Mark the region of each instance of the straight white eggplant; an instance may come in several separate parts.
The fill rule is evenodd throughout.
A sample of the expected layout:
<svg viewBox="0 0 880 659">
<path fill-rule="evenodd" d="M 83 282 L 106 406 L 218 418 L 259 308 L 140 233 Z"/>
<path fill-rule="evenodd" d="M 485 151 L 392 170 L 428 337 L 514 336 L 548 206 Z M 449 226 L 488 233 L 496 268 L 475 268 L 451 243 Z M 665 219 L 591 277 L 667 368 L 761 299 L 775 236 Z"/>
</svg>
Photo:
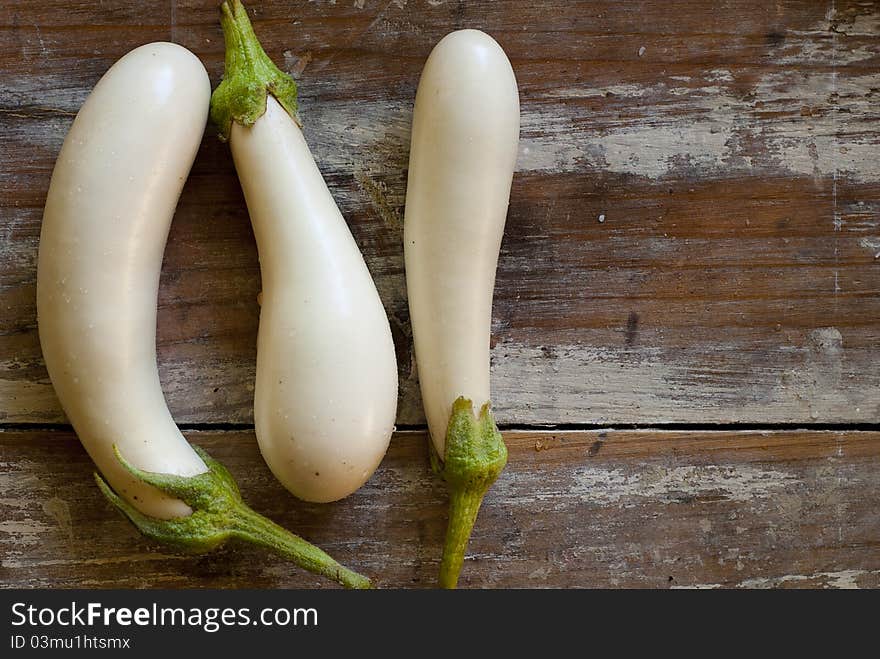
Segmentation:
<svg viewBox="0 0 880 659">
<path fill-rule="evenodd" d="M 376 469 L 387 449 L 395 422 L 398 383 L 395 351 L 387 317 L 367 266 L 314 160 L 296 118 L 296 85 L 290 77 L 278 70 L 261 48 L 241 2 L 223 2 L 221 19 L 226 43 L 225 78 L 212 97 L 211 116 L 230 145 L 252 222 L 259 252 L 263 290 L 258 339 L 254 412 L 257 437 L 262 454 L 273 473 L 290 492 L 306 501 L 327 502 L 343 498 L 358 489 Z"/>
<path fill-rule="evenodd" d="M 246 507 L 229 472 L 200 449 L 193 449 L 179 432 L 165 402 L 157 370 L 155 340 L 158 286 L 163 253 L 174 210 L 201 140 L 209 109 L 210 85 L 205 68 L 191 52 L 172 43 L 154 43 L 137 48 L 118 61 L 98 83 L 74 121 L 55 165 L 44 213 L 38 262 L 37 303 L 40 338 L 47 369 L 62 405 L 81 441 L 109 483 L 95 475 L 101 490 L 146 536 L 186 551 L 208 551 L 231 537 L 264 546 L 308 569 L 351 587 L 368 587 L 370 581 L 338 564 L 325 553 Z"/>
<path fill-rule="evenodd" d="M 450 33 L 436 45 L 428 59 L 419 84 L 414 111 L 405 216 L 405 260 L 408 295 L 421 392 L 436 458 L 435 467 L 449 484 L 451 498 L 449 527 L 441 565 L 440 583 L 444 588 L 456 585 L 467 543 L 483 497 L 506 463 L 507 451 L 490 411 L 489 350 L 494 281 L 518 147 L 519 103 L 515 74 L 503 50 L 491 37 L 475 29 Z"/>
</svg>

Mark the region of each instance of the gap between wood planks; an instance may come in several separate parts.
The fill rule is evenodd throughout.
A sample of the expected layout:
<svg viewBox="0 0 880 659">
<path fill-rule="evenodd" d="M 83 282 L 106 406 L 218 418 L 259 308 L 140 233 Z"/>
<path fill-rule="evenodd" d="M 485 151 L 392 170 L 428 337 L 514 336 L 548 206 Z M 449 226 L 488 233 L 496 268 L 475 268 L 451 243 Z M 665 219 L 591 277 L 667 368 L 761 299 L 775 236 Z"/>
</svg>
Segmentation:
<svg viewBox="0 0 880 659">
<path fill-rule="evenodd" d="M 714 424 L 674 423 L 637 424 L 627 423 L 614 424 L 569 423 L 565 424 L 537 424 L 533 425 L 499 424 L 499 429 L 503 432 L 527 432 L 538 433 L 542 432 L 613 431 L 672 431 L 695 432 L 768 431 L 841 432 L 880 432 L 880 423 L 724 423 Z M 253 431 L 256 427 L 252 424 L 222 423 L 191 423 L 178 425 L 180 432 L 222 432 L 227 431 L 238 432 Z M 40 431 L 53 432 L 75 432 L 70 424 L 34 423 L 20 422 L 0 424 L 0 432 Z M 423 424 L 396 424 L 394 433 L 427 432 L 427 426 Z"/>
</svg>

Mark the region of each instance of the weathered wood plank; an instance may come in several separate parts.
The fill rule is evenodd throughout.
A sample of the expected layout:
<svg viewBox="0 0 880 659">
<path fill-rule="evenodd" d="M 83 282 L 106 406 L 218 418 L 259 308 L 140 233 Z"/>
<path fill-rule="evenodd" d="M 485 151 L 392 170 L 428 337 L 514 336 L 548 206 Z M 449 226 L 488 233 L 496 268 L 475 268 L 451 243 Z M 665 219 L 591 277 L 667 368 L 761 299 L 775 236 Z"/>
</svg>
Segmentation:
<svg viewBox="0 0 880 659">
<path fill-rule="evenodd" d="M 598 431 L 594 432 L 507 433 L 510 464 L 484 503 L 461 579 L 469 587 L 668 587 L 683 586 L 744 587 L 880 587 L 880 509 L 880 432 L 724 432 Z M 103 500 L 91 478 L 92 464 L 71 433 L 0 432 L 0 585 L 37 587 L 287 587 L 328 585 L 273 558 L 238 547 L 207 557 L 175 557 L 146 542 Z M 364 488 L 344 501 L 326 506 L 295 501 L 271 476 L 259 456 L 252 433 L 189 433 L 189 437 L 223 461 L 238 479 L 245 497 L 256 509 L 298 532 L 388 587 L 430 586 L 435 579 L 445 521 L 445 500 L 441 486 L 429 471 L 423 434 L 398 433 L 382 466 Z"/>
<path fill-rule="evenodd" d="M 494 406 L 502 423 L 522 425 L 561 423 L 877 422 L 880 413 L 880 132 L 880 6 L 872 2 L 742 2 L 732 12 L 712 2 L 309 2 L 266 0 L 253 4 L 256 26 L 271 55 L 300 78 L 306 135 L 368 261 L 389 313 L 399 355 L 401 382 L 400 424 L 422 423 L 405 296 L 400 225 L 404 201 L 410 108 L 421 67 L 433 41 L 455 27 L 478 26 L 494 34 L 510 53 L 522 88 L 522 145 L 497 283 L 493 359 Z M 178 2 L 158 8 L 140 3 L 28 2 L 4 3 L 0 20 L 0 105 L 0 422 L 63 422 L 40 357 L 34 313 L 34 276 L 41 210 L 55 156 L 74 114 L 102 72 L 126 50 L 152 39 L 177 39 L 202 57 L 215 83 L 222 69 L 222 42 L 213 2 Z M 174 222 L 160 295 L 159 352 L 163 382 L 176 419 L 185 423 L 250 423 L 259 272 L 247 216 L 227 150 L 209 129 Z"/>
</svg>

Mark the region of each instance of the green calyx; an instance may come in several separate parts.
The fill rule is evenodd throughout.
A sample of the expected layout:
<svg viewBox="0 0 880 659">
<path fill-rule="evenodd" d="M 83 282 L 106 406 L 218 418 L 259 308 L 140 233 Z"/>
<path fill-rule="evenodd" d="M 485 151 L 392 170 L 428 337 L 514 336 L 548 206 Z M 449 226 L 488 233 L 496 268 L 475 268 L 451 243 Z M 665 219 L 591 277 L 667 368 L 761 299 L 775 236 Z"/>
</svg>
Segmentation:
<svg viewBox="0 0 880 659">
<path fill-rule="evenodd" d="M 316 546 L 293 534 L 255 512 L 243 502 L 238 487 L 228 470 L 199 447 L 193 447 L 208 467 L 207 472 L 190 477 L 154 473 L 141 470 L 128 463 L 114 446 L 117 458 L 124 468 L 136 478 L 187 504 L 193 511 L 191 515 L 167 520 L 147 516 L 123 499 L 95 472 L 95 479 L 103 494 L 147 537 L 185 553 L 203 553 L 211 551 L 232 538 L 264 547 L 311 572 L 331 578 L 347 588 L 372 588 L 369 579 L 344 567 Z"/>
<path fill-rule="evenodd" d="M 447 428 L 444 458 L 442 462 L 431 444 L 431 458 L 433 470 L 444 478 L 450 490 L 450 503 L 449 518 L 440 571 L 439 583 L 442 588 L 455 588 L 462 566 L 467 545 L 482 501 L 486 493 L 505 467 L 507 460 L 507 448 L 495 422 L 488 402 L 481 407 L 478 417 L 474 412 L 472 401 L 460 396 L 453 404 L 452 411 Z"/>
<path fill-rule="evenodd" d="M 227 0 L 221 4 L 221 22 L 225 43 L 225 66 L 224 79 L 212 94 L 209 115 L 220 131 L 221 139 L 228 140 L 233 121 L 245 126 L 252 126 L 266 111 L 267 95 L 271 94 L 292 117 L 297 121 L 297 85 L 291 77 L 279 70 L 265 52 L 255 34 L 246 10 L 240 0 Z"/>
</svg>

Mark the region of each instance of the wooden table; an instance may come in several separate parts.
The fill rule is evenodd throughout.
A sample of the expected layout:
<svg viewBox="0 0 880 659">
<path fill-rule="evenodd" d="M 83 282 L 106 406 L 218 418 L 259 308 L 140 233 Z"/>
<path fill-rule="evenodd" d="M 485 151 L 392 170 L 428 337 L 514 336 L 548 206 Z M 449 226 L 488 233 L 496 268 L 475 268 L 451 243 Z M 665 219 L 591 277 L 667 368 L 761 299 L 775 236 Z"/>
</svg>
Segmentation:
<svg viewBox="0 0 880 659">
<path fill-rule="evenodd" d="M 491 32 L 509 53 L 520 83 L 523 135 L 496 288 L 493 334 L 493 398 L 510 447 L 510 465 L 486 501 L 469 550 L 461 585 L 476 587 L 880 587 L 880 22 L 878 2 L 849 0 L 771 2 L 350 0 L 301 2 L 254 0 L 251 7 L 257 32 L 272 57 L 299 80 L 305 134 L 364 254 L 387 308 L 397 346 L 401 388 L 398 433 L 381 468 L 358 494 L 333 505 L 304 505 L 281 488 L 260 459 L 251 425 L 259 271 L 249 220 L 227 148 L 209 127 L 178 209 L 168 244 L 159 300 L 159 363 L 169 405 L 188 437 L 227 463 L 253 506 L 390 587 L 433 585 L 445 522 L 445 491 L 429 471 L 405 293 L 401 236 L 412 103 L 421 68 L 434 42 L 453 29 L 472 26 Z M 82 587 L 308 587 L 328 584 L 273 558 L 237 547 L 204 557 L 176 557 L 144 540 L 105 502 L 91 480 L 91 463 L 65 421 L 41 360 L 35 317 L 35 268 L 42 208 L 55 157 L 77 110 L 104 70 L 129 49 L 154 39 L 180 42 L 202 58 L 215 85 L 222 73 L 222 40 L 215 1 L 11 0 L 0 7 L 0 518 L 0 582 L 3 586 Z"/>
</svg>

